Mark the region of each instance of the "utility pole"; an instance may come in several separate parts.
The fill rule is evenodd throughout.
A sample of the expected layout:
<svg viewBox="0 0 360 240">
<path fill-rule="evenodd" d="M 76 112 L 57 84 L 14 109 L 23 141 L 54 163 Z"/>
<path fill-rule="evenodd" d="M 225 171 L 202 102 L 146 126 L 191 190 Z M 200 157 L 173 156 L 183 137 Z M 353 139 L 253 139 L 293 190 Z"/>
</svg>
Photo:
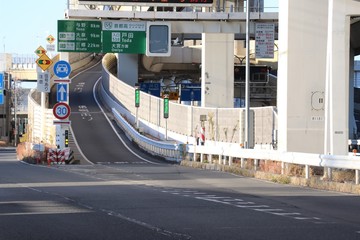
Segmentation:
<svg viewBox="0 0 360 240">
<path fill-rule="evenodd" d="M 15 121 L 14 128 L 14 145 L 16 148 L 17 144 L 18 129 L 17 118 L 17 97 L 18 99 L 17 92 L 17 81 L 14 81 L 14 123 Z"/>
<path fill-rule="evenodd" d="M 250 77 L 249 79 L 250 73 L 250 61 L 249 57 L 250 53 L 250 6 L 250 0 L 247 0 L 246 7 L 246 64 L 245 79 L 246 77 L 245 84 L 245 134 L 245 139 L 244 148 L 249 148 L 249 118 L 250 98 L 249 87 L 249 83 Z"/>
</svg>

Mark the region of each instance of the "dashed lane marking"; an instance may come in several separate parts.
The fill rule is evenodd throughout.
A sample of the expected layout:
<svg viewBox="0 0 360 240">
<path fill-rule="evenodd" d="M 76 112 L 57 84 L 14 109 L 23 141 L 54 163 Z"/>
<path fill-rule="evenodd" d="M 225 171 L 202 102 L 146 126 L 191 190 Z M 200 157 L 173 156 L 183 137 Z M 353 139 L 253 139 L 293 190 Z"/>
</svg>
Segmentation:
<svg viewBox="0 0 360 240">
<path fill-rule="evenodd" d="M 300 213 L 296 212 L 290 212 L 280 208 L 272 208 L 271 206 L 258 204 L 255 202 L 249 201 L 245 201 L 244 199 L 228 197 L 229 196 L 220 196 L 203 192 L 201 192 L 194 190 L 183 190 L 171 188 L 158 188 L 158 190 L 164 193 L 170 193 L 178 196 L 189 197 L 200 200 L 203 200 L 216 203 L 225 204 L 229 206 L 233 206 L 239 208 L 247 209 L 265 213 L 275 215 L 277 216 L 290 218 L 301 221 L 309 221 L 313 223 L 320 224 L 332 224 L 335 222 L 329 222 L 317 217 L 309 216 L 305 216 Z M 360 234 L 360 230 L 356 233 Z"/>
</svg>

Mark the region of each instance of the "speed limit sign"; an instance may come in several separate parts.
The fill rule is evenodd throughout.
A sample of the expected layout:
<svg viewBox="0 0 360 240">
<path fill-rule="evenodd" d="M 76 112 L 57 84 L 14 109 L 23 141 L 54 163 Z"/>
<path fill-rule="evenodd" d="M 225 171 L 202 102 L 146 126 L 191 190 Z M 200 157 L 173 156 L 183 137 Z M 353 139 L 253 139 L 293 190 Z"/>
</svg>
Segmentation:
<svg viewBox="0 0 360 240">
<path fill-rule="evenodd" d="M 53 112 L 54 116 L 58 119 L 63 120 L 69 117 L 71 111 L 69 105 L 67 103 L 63 102 L 58 102 L 60 103 L 55 104 L 53 108 Z"/>
</svg>

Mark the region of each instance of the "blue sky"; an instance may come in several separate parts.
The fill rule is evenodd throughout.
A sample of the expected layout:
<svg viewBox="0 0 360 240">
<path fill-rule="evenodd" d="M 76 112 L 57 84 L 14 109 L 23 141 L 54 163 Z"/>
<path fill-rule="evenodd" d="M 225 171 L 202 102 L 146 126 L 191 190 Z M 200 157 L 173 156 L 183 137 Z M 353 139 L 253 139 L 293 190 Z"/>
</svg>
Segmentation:
<svg viewBox="0 0 360 240">
<path fill-rule="evenodd" d="M 67 4 L 67 0 L 0 0 L 1 7 L 0 16 L 0 53 L 4 52 L 4 45 L 6 53 L 21 54 L 32 54 L 41 45 L 46 49 L 46 37 L 51 34 L 56 38 L 57 36 L 57 20 L 64 19 L 64 14 Z M 265 7 L 278 7 L 278 0 L 265 0 Z"/>
<path fill-rule="evenodd" d="M 3 53 L 5 44 L 5 52 L 8 53 L 27 54 L 32 53 L 41 45 L 46 48 L 46 37 L 50 34 L 56 38 L 57 32 L 57 19 L 64 19 L 64 12 L 67 6 L 67 0 L 0 0 L 1 4 L 0 19 L 0 41 L 1 45 L 0 52 Z"/>
</svg>

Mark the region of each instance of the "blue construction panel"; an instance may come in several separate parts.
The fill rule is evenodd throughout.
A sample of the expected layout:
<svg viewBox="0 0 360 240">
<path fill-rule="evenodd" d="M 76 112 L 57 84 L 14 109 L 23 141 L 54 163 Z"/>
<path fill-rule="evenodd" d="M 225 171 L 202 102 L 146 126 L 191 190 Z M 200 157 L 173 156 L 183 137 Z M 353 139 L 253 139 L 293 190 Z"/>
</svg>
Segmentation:
<svg viewBox="0 0 360 240">
<path fill-rule="evenodd" d="M 150 94 L 157 97 L 160 97 L 161 91 L 161 84 L 159 83 L 140 83 L 140 90 L 142 91 Z"/>
<path fill-rule="evenodd" d="M 181 84 L 181 88 L 180 99 L 182 101 L 201 101 L 201 84 L 193 83 L 189 83 L 191 84 Z"/>
</svg>

